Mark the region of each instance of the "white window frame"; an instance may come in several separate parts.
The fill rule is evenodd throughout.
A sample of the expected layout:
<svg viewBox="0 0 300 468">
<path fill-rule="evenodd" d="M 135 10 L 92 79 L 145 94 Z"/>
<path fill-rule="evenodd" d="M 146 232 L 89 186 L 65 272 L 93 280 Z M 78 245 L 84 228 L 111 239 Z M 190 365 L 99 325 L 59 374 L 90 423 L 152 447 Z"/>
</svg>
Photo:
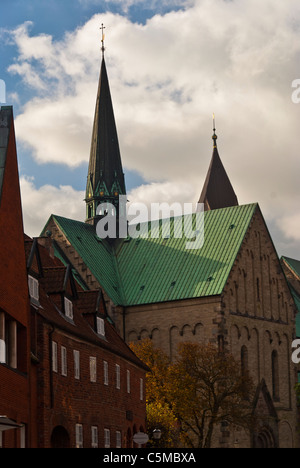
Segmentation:
<svg viewBox="0 0 300 468">
<path fill-rule="evenodd" d="M 73 350 L 74 362 L 74 375 L 75 379 L 79 380 L 80 378 L 80 352 L 77 350 Z"/>
<path fill-rule="evenodd" d="M 122 435 L 121 431 L 116 431 L 116 447 L 117 449 L 121 449 L 122 447 Z"/>
<path fill-rule="evenodd" d="M 0 339 L 0 363 L 5 364 L 6 362 L 6 342 L 4 340 Z"/>
<path fill-rule="evenodd" d="M 65 316 L 70 319 L 73 320 L 74 315 L 73 312 L 73 305 L 72 301 L 65 297 L 64 298 L 64 302 Z"/>
<path fill-rule="evenodd" d="M 101 336 L 105 337 L 105 323 L 104 319 L 100 318 L 102 317 L 97 317 L 97 334 L 99 334 Z"/>
<path fill-rule="evenodd" d="M 37 301 L 39 301 L 39 283 L 37 279 L 29 275 L 28 278 L 28 282 L 29 292 L 31 299 L 33 299 Z"/>
<path fill-rule="evenodd" d="M 98 448 L 99 445 L 98 440 L 98 427 L 96 426 L 92 426 L 91 429 L 91 447 L 94 448 Z"/>
<path fill-rule="evenodd" d="M 57 373 L 58 371 L 58 347 L 57 342 L 53 341 L 52 342 L 52 371 Z"/>
<path fill-rule="evenodd" d="M 97 358 L 95 357 L 90 357 L 90 381 L 92 382 L 96 382 L 97 380 Z"/>
<path fill-rule="evenodd" d="M 127 370 L 127 393 L 130 394 L 131 392 L 131 377 L 130 370 Z"/>
<path fill-rule="evenodd" d="M 108 366 L 108 362 L 106 361 L 103 362 L 104 372 L 104 385 L 108 386 L 109 384 L 109 377 Z"/>
<path fill-rule="evenodd" d="M 27 425 L 23 424 L 20 429 L 20 448 L 26 448 L 26 426 Z"/>
<path fill-rule="evenodd" d="M 67 351 L 66 347 L 62 346 L 61 347 L 61 375 L 66 377 L 67 375 Z"/>
<path fill-rule="evenodd" d="M 81 424 L 76 424 L 75 433 L 76 431 L 76 448 L 83 448 L 83 425 Z"/>
<path fill-rule="evenodd" d="M 120 365 L 116 364 L 116 389 L 120 390 L 121 386 L 121 370 Z"/>
<path fill-rule="evenodd" d="M 111 443 L 110 440 L 110 430 L 108 429 L 104 429 L 104 444 L 105 448 L 110 448 Z"/>
</svg>

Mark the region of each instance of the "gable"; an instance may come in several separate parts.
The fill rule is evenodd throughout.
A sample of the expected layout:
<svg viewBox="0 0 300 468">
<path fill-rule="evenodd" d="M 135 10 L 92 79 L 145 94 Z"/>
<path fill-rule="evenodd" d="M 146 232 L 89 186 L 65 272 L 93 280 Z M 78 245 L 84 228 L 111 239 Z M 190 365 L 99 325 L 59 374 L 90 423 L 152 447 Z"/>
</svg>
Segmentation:
<svg viewBox="0 0 300 468">
<path fill-rule="evenodd" d="M 259 206 L 251 221 L 248 231 L 232 269 L 224 293 L 224 301 L 229 312 L 235 315 L 240 315 L 264 318 L 271 321 L 281 321 L 284 323 L 293 323 L 295 319 L 296 308 L 276 250 Z"/>
</svg>

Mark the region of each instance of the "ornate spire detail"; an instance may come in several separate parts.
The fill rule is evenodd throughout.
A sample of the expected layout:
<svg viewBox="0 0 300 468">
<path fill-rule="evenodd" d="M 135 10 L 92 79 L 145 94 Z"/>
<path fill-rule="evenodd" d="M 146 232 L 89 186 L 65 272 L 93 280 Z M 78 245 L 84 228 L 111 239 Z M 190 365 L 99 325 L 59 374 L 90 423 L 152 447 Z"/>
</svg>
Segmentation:
<svg viewBox="0 0 300 468">
<path fill-rule="evenodd" d="M 211 161 L 205 181 L 199 201 L 199 203 L 204 203 L 204 207 L 205 211 L 223 208 L 238 205 L 238 201 L 235 193 L 225 169 L 220 158 L 217 146 L 217 140 L 215 120 L 215 116 L 213 114 L 213 153 Z"/>
<path fill-rule="evenodd" d="M 102 54 L 102 58 L 104 58 L 105 48 L 104 44 L 105 36 L 104 31 L 106 28 L 103 24 L 103 22 L 100 28 L 101 32 L 102 30 L 102 35 L 101 44 L 102 44 L 101 48 Z"/>
<path fill-rule="evenodd" d="M 215 132 L 216 132 L 215 118 L 215 114 L 213 114 L 213 131 L 214 133 L 212 137 L 214 144 L 213 148 L 217 148 L 217 138 L 218 138 Z"/>
<path fill-rule="evenodd" d="M 87 183 L 86 194 L 87 216 L 85 221 L 93 225 L 99 218 L 97 211 L 99 204 L 106 203 L 110 203 L 114 205 L 118 214 L 119 208 L 119 195 L 126 195 L 126 189 L 116 126 L 109 84 L 104 56 L 103 55 L 101 66 L 95 112 L 90 155 Z M 103 23 L 101 27 L 102 33 L 102 54 L 104 55 L 104 28 Z"/>
</svg>

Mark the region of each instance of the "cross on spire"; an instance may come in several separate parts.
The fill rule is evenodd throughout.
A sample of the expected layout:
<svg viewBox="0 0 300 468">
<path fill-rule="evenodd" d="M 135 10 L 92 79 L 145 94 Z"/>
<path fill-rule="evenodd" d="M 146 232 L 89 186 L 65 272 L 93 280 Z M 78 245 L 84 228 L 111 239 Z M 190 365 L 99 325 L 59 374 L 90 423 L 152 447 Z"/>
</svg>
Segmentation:
<svg viewBox="0 0 300 468">
<path fill-rule="evenodd" d="M 104 56 L 105 49 L 104 44 L 105 36 L 104 31 L 106 28 L 103 24 L 103 22 L 100 28 L 101 31 L 102 29 L 102 40 L 101 38 L 102 47 L 101 47 L 103 58 Z"/>
<path fill-rule="evenodd" d="M 214 148 L 218 147 L 217 146 L 216 144 L 217 136 L 215 132 L 216 132 L 215 118 L 215 114 L 213 112 L 213 130 L 214 134 L 213 134 L 212 138 L 214 142 Z"/>
</svg>

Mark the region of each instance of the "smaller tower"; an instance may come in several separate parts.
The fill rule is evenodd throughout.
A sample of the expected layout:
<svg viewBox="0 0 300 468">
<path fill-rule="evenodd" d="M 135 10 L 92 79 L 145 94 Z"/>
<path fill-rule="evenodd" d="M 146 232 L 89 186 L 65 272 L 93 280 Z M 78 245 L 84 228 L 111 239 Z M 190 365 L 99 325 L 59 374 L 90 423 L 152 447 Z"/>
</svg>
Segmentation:
<svg viewBox="0 0 300 468">
<path fill-rule="evenodd" d="M 102 31 L 102 60 L 96 104 L 92 137 L 85 201 L 87 210 L 86 215 L 86 223 L 96 225 L 100 218 L 106 215 L 106 210 L 101 208 L 106 204 L 114 205 L 114 215 L 118 218 L 126 216 L 126 204 L 119 205 L 119 198 L 121 195 L 126 196 L 126 190 L 115 120 L 104 54 L 105 50 L 104 43 L 104 27 L 102 23 L 101 29 Z"/>
<path fill-rule="evenodd" d="M 213 116 L 213 154 L 204 185 L 200 196 L 199 203 L 204 203 L 204 210 L 207 211 L 222 208 L 233 206 L 238 206 L 238 200 L 222 162 L 219 155 L 217 145 L 217 138 L 215 124 L 215 116 Z"/>
</svg>

